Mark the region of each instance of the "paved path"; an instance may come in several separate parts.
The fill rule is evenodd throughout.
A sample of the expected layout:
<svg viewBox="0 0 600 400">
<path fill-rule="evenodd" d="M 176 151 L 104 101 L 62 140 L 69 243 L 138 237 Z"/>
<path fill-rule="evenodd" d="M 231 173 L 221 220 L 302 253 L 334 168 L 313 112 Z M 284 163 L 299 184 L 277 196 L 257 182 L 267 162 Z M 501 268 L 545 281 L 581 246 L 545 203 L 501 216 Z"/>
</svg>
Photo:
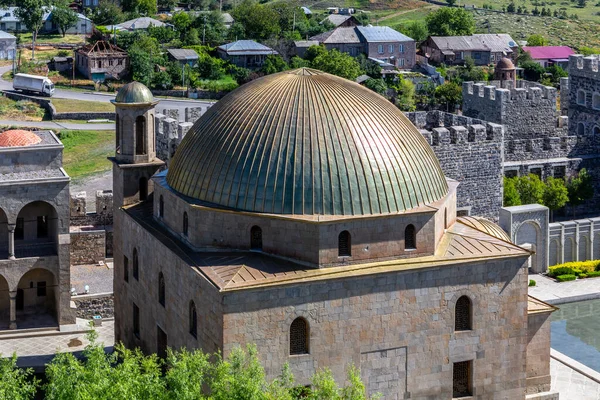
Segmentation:
<svg viewBox="0 0 600 400">
<path fill-rule="evenodd" d="M 31 367 L 39 370 L 53 358 L 57 351 L 64 352 L 71 352 L 77 355 L 84 349 L 88 342 L 85 338 L 85 333 L 72 333 L 74 334 L 54 335 L 42 335 L 33 337 L 5 338 L 0 334 L 0 353 L 4 356 L 9 356 L 16 353 L 19 358 L 17 364 L 22 367 Z M 103 343 L 106 348 L 110 351 L 114 345 L 114 321 L 103 321 L 102 326 L 95 328 L 99 335 L 98 342 Z M 86 321 L 78 319 L 79 325 L 84 325 Z"/>
<path fill-rule="evenodd" d="M 536 281 L 536 287 L 529 287 L 529 294 L 534 297 L 552 304 L 560 304 L 569 302 L 587 300 L 600 298 L 600 278 L 593 278 L 564 282 L 559 283 L 543 275 L 533 274 L 528 277 Z"/>
<path fill-rule="evenodd" d="M 89 294 L 106 293 L 113 292 L 113 266 L 112 261 L 102 266 L 96 265 L 83 265 L 71 266 L 71 287 L 74 287 L 79 294 L 84 294 L 84 289 L 85 285 L 88 285 L 90 290 Z"/>
<path fill-rule="evenodd" d="M 189 99 L 159 99 L 159 102 L 156 108 L 160 113 L 164 109 L 175 109 L 179 110 L 179 117 L 182 122 L 185 118 L 185 108 L 190 107 L 206 107 L 215 103 L 214 102 L 193 100 Z M 102 102 L 110 102 L 110 100 L 114 99 L 114 94 L 90 92 L 85 92 L 73 90 L 56 89 L 55 92 L 54 97 L 87 101 Z M 12 82 L 6 81 L 0 78 L 0 90 L 4 90 L 13 91 Z M 9 71 L 13 66 L 0 67 L 0 76 Z"/>
<path fill-rule="evenodd" d="M 551 378 L 551 389 L 560 392 L 560 400 L 596 400 L 600 399 L 600 384 L 574 370 L 560 362 L 552 358 L 550 362 Z"/>
<path fill-rule="evenodd" d="M 0 126 L 11 126 L 26 127 L 58 130 L 62 130 L 66 129 L 71 130 L 115 130 L 115 123 L 69 123 L 49 121 L 22 121 L 4 120 L 0 120 Z"/>
</svg>

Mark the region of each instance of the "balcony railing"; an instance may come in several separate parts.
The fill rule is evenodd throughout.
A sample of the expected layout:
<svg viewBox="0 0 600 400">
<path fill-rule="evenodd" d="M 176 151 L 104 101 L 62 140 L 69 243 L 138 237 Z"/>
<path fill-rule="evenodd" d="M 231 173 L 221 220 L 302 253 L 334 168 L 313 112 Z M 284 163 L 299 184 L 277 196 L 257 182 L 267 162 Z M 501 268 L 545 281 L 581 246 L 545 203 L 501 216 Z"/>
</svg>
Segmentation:
<svg viewBox="0 0 600 400">
<path fill-rule="evenodd" d="M 57 246 L 55 242 L 27 242 L 29 243 L 15 244 L 15 257 L 20 258 L 39 257 L 57 255 Z M 4 260 L 9 258 L 9 252 L 7 247 L 4 244 L 0 249 L 0 260 Z"/>
</svg>

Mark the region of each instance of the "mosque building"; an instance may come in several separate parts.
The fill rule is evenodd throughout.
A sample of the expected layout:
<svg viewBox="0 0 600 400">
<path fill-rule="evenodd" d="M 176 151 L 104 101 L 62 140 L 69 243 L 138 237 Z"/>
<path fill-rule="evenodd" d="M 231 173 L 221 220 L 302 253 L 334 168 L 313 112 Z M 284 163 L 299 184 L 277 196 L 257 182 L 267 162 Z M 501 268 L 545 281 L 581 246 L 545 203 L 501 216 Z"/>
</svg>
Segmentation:
<svg viewBox="0 0 600 400">
<path fill-rule="evenodd" d="M 419 131 L 391 102 L 358 84 L 318 71 L 304 68 L 259 78 L 232 92 L 207 111 L 185 136 L 167 170 L 155 154 L 155 101 L 147 87 L 135 81 L 123 87 L 114 101 L 117 116 L 116 152 L 113 158 L 115 335 L 128 346 L 164 355 L 167 347 L 229 352 L 233 347 L 254 343 L 268 377 L 273 379 L 288 362 L 299 386 L 310 384 L 310 377 L 320 368 L 329 367 L 338 382 L 344 382 L 349 365 L 359 366 L 368 394 L 381 393 L 384 399 L 559 399 L 550 389 L 550 314 L 555 308 L 528 296 L 528 250 L 515 245 L 500 227 L 480 217 L 456 217 L 457 182 L 445 177 L 436 156 Z"/>
</svg>

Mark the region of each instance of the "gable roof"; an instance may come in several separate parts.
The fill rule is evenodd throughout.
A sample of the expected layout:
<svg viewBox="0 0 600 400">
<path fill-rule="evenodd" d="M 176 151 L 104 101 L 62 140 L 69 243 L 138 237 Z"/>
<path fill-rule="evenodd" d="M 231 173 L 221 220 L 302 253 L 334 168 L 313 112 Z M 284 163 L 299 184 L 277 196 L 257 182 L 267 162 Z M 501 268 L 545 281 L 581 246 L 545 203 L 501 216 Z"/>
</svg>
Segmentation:
<svg viewBox="0 0 600 400">
<path fill-rule="evenodd" d="M 337 27 L 345 22 L 352 17 L 351 15 L 331 14 L 324 19 L 321 23 L 322 24 L 326 21 L 330 22 L 331 23 Z"/>
<path fill-rule="evenodd" d="M 255 54 L 262 55 L 277 54 L 276 51 L 264 45 L 251 40 L 238 40 L 238 41 L 219 46 L 218 49 L 225 51 L 229 55 L 248 55 Z"/>
<path fill-rule="evenodd" d="M 386 26 L 357 26 L 356 29 L 360 32 L 367 42 L 381 42 L 404 41 L 413 41 L 415 40 L 391 28 Z"/>
<path fill-rule="evenodd" d="M 567 46 L 524 46 L 523 50 L 527 52 L 531 55 L 532 59 L 568 59 L 570 55 L 575 54 L 574 50 Z"/>
<path fill-rule="evenodd" d="M 5 22 L 20 22 L 20 20 L 15 14 L 17 7 L 7 7 L 3 8 L 0 8 L 0 21 Z M 44 7 L 43 22 L 51 20 L 51 16 L 54 5 L 49 7 Z M 78 19 L 82 19 L 87 21 L 91 21 L 89 18 L 82 14 L 76 13 Z"/>
<path fill-rule="evenodd" d="M 120 28 L 129 30 L 146 29 L 152 26 L 160 27 L 161 26 L 165 26 L 166 24 L 158 20 L 148 17 L 142 17 L 134 19 L 115 25 Z"/>
<path fill-rule="evenodd" d="M 115 45 L 113 45 L 108 41 L 99 41 L 93 44 L 89 44 L 78 49 L 77 52 L 83 54 L 88 55 L 99 56 L 118 55 L 127 56 L 127 52 L 120 48 Z"/>
<path fill-rule="evenodd" d="M 167 49 L 168 53 L 174 58 L 179 61 L 196 60 L 198 60 L 199 57 L 195 50 L 189 49 Z"/>
<path fill-rule="evenodd" d="M 461 51 L 478 51 L 503 52 L 508 54 L 513 52 L 512 48 L 517 46 L 515 42 L 509 34 L 475 34 L 470 36 L 431 36 L 430 38 L 440 50 Z"/>
<path fill-rule="evenodd" d="M 374 43 L 383 42 L 399 42 L 414 41 L 413 39 L 391 28 L 384 26 L 355 26 L 351 27 L 339 27 L 327 32 L 315 36 L 310 38 L 311 40 L 326 44 Z"/>
<path fill-rule="evenodd" d="M 7 33 L 9 32 L 1 31 L 0 29 L 0 39 L 16 39 L 16 37 L 11 34 Z"/>
</svg>

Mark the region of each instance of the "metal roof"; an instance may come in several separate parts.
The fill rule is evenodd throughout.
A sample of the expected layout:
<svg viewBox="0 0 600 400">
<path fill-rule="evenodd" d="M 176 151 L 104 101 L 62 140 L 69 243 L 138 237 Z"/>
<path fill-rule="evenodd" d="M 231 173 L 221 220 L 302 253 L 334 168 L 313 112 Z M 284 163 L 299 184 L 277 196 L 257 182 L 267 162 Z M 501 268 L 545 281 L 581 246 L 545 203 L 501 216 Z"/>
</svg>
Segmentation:
<svg viewBox="0 0 600 400">
<path fill-rule="evenodd" d="M 151 26 L 165 26 L 166 24 L 158 20 L 148 17 L 142 17 L 134 19 L 115 25 L 123 29 L 132 30 L 143 29 L 147 29 Z"/>
<path fill-rule="evenodd" d="M 5 7 L 0 9 L 0 21 L 5 22 L 20 22 L 20 20 L 15 14 L 17 7 Z M 49 7 L 44 7 L 43 21 L 51 20 L 51 15 L 54 5 Z M 76 12 L 78 19 L 82 19 L 88 21 L 92 21 L 84 15 Z"/>
<path fill-rule="evenodd" d="M 335 25 L 336 27 L 342 24 L 349 19 L 353 17 L 350 15 L 330 14 L 321 22 L 321 24 L 326 21 L 327 21 Z"/>
<path fill-rule="evenodd" d="M 386 26 L 357 26 L 356 28 L 365 39 L 368 42 L 400 42 L 413 41 L 415 40 L 391 28 Z"/>
<path fill-rule="evenodd" d="M 522 51 L 528 52 L 534 60 L 539 59 L 568 59 L 571 54 L 575 54 L 574 50 L 567 46 L 524 46 Z"/>
<path fill-rule="evenodd" d="M 320 42 L 317 40 L 306 40 L 302 41 L 295 41 L 294 43 L 296 47 L 301 48 L 307 48 L 314 45 L 319 45 Z"/>
<path fill-rule="evenodd" d="M 7 33 L 9 32 L 1 31 L 0 29 L 0 39 L 15 39 L 16 41 L 16 37 L 14 35 Z"/>
<path fill-rule="evenodd" d="M 465 51 L 485 51 L 496 52 L 513 53 L 512 48 L 517 46 L 515 42 L 509 34 L 475 34 L 471 36 L 448 36 L 444 37 L 438 36 L 431 36 L 430 38 L 440 50 Z"/>
<path fill-rule="evenodd" d="M 302 6 L 301 8 L 303 11 L 305 15 L 311 15 L 312 13 L 310 9 L 308 7 Z"/>
<path fill-rule="evenodd" d="M 218 48 L 224 51 L 229 55 L 245 55 L 256 54 L 260 55 L 277 54 L 276 51 L 266 46 L 251 40 L 238 40 L 238 41 L 223 45 L 219 46 Z"/>
<path fill-rule="evenodd" d="M 348 80 L 312 69 L 303 68 L 266 76 L 244 85 L 223 98 L 198 120 L 184 138 L 170 166 L 166 179 L 172 189 L 201 202 L 242 211 L 317 216 L 363 215 L 399 212 L 430 204 L 444 197 L 448 192 L 448 185 L 435 154 L 420 133 L 396 106 L 374 92 Z"/>
<path fill-rule="evenodd" d="M 195 50 L 189 49 L 167 49 L 168 53 L 172 55 L 176 60 L 180 61 L 193 60 L 197 60 L 199 57 Z"/>
</svg>

